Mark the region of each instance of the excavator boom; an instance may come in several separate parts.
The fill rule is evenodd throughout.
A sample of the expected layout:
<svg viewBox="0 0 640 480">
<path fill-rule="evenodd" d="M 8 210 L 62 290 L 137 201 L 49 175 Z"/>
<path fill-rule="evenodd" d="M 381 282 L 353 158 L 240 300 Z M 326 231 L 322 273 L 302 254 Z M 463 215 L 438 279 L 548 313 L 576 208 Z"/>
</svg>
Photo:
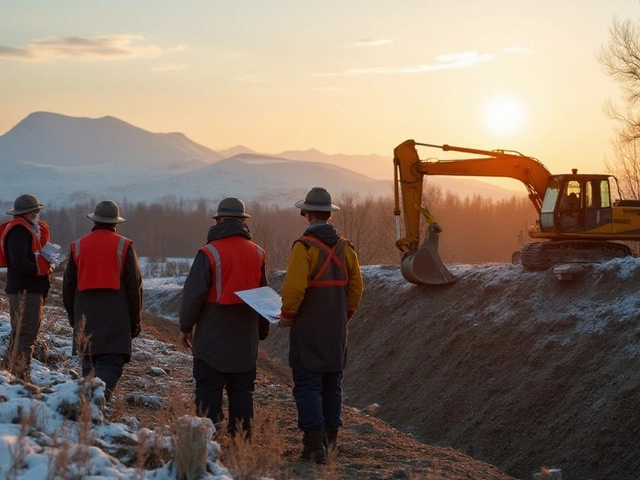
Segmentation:
<svg viewBox="0 0 640 480">
<path fill-rule="evenodd" d="M 487 151 L 446 145 L 442 145 L 442 150 L 461 152 L 487 156 L 484 158 L 456 160 L 441 160 L 434 162 L 421 162 L 421 172 L 427 175 L 448 175 L 504 177 L 511 178 L 521 181 L 528 190 L 530 198 L 539 214 L 550 174 L 543 164 L 536 159 L 519 153 L 502 150 Z M 420 146 L 439 147 L 435 145 L 415 143 Z"/>
<path fill-rule="evenodd" d="M 407 140 L 394 149 L 394 171 L 395 215 L 400 216 L 400 201 L 402 201 L 406 234 L 406 238 L 399 238 L 397 246 L 404 253 L 418 250 L 420 213 L 419 208 L 422 204 L 423 175 L 483 176 L 512 178 L 522 181 L 529 193 L 529 197 L 539 214 L 550 174 L 542 163 L 535 159 L 518 153 L 501 150 L 491 151 L 443 145 L 418 143 L 413 140 Z M 452 151 L 485 156 L 482 158 L 476 158 L 457 160 L 424 161 L 419 158 L 416 146 L 434 147 L 446 151 Z"/>
</svg>

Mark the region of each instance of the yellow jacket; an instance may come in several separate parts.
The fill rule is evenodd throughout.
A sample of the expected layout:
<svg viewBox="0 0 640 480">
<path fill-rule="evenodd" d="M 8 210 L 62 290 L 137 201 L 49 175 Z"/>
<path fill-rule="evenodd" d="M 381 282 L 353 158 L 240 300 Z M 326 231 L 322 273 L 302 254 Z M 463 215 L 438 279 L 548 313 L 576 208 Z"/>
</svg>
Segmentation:
<svg viewBox="0 0 640 480">
<path fill-rule="evenodd" d="M 302 242 L 294 242 L 287 266 L 287 271 L 282 288 L 282 310 L 281 315 L 285 318 L 294 318 L 304 298 L 310 274 L 316 266 L 320 251 L 317 246 L 311 245 L 307 248 Z M 345 257 L 347 270 L 349 276 L 347 286 L 347 314 L 349 318 L 355 313 L 359 305 L 363 292 L 363 281 L 356 251 L 349 243 L 345 248 Z"/>
</svg>

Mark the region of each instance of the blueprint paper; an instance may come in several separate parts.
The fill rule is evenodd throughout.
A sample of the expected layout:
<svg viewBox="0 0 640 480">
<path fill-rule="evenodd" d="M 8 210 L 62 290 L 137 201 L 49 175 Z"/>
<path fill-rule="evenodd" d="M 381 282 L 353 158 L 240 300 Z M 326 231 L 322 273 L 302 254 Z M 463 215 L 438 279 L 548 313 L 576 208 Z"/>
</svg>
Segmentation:
<svg viewBox="0 0 640 480">
<path fill-rule="evenodd" d="M 269 286 L 265 286 L 257 288 L 240 291 L 235 292 L 243 301 L 271 323 L 279 323 L 279 316 L 282 304 L 281 298 L 279 294 Z"/>
</svg>

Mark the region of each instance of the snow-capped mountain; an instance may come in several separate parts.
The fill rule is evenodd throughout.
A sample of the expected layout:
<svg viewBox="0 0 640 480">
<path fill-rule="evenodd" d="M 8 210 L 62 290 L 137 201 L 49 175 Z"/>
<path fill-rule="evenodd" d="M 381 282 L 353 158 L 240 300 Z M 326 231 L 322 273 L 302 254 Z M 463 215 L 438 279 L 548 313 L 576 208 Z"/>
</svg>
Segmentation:
<svg viewBox="0 0 640 480">
<path fill-rule="evenodd" d="M 303 150 L 305 151 L 289 150 L 278 154 L 279 157 L 287 158 L 293 160 L 336 164 L 365 175 L 372 178 L 379 179 L 391 179 L 393 175 L 391 152 L 389 157 L 374 154 L 364 155 L 330 154 L 326 154 L 316 149 Z"/>
<path fill-rule="evenodd" d="M 223 157 L 215 151 L 191 141 L 181 133 L 152 133 L 110 116 L 95 119 L 72 117 L 46 112 L 37 112 L 29 115 L 4 135 L 0 137 L 0 163 L 22 163 L 28 165 L 38 164 L 54 167 L 70 167 L 91 170 L 102 167 L 111 167 L 125 169 L 139 169 L 181 171 L 189 170 L 213 163 Z"/>
<path fill-rule="evenodd" d="M 150 202 L 171 198 L 187 201 L 204 198 L 214 202 L 226 196 L 238 196 L 245 200 L 285 206 L 301 198 L 312 186 L 323 186 L 336 195 L 346 191 L 365 197 L 389 196 L 392 192 L 393 161 L 376 155 L 327 155 L 313 149 L 306 151 L 291 151 L 278 155 L 258 153 L 242 145 L 218 152 L 193 142 L 181 133 L 152 133 L 113 117 L 103 117 L 98 119 L 71 117 L 54 113 L 37 112 L 29 115 L 0 138 L 0 201 L 7 204 L 22 193 L 34 193 L 47 205 L 69 205 L 92 199 L 104 199 Z M 472 180 L 437 178 L 432 182 L 453 193 L 465 195 L 478 194 L 493 198 L 510 198 L 514 193 Z M 384 179 L 381 169 L 386 162 L 389 177 Z"/>
</svg>

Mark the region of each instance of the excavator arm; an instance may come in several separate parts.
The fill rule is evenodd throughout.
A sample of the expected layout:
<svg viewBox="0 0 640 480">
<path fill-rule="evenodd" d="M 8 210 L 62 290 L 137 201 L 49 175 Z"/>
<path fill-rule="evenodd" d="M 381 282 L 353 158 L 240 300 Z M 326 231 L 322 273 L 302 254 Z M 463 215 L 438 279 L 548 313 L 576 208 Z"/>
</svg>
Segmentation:
<svg viewBox="0 0 640 480">
<path fill-rule="evenodd" d="M 484 176 L 513 178 L 521 181 L 527 189 L 530 199 L 539 214 L 550 174 L 544 165 L 535 159 L 516 152 L 501 150 L 490 151 L 443 145 L 418 143 L 413 140 L 408 140 L 394 148 L 394 189 L 397 238 L 396 245 L 403 254 L 403 276 L 412 283 L 448 283 L 456 279 L 447 272 L 437 253 L 437 237 L 441 228 L 427 216 L 429 227 L 424 245 L 420 248 L 420 216 L 424 209 L 422 203 L 423 175 Z M 452 160 L 423 161 L 419 157 L 416 146 L 438 148 L 444 151 L 452 151 L 484 156 L 479 158 Z M 401 236 L 400 215 L 404 211 L 405 237 Z M 418 257 L 411 259 L 419 250 L 423 250 Z"/>
</svg>

